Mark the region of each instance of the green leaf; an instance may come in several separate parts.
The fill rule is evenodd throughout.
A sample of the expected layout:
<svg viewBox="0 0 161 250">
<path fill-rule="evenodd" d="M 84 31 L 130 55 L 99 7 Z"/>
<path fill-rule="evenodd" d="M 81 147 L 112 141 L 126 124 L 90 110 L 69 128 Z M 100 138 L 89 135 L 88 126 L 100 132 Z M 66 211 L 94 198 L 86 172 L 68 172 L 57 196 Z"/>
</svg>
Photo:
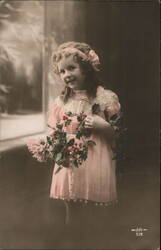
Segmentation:
<svg viewBox="0 0 161 250">
<path fill-rule="evenodd" d="M 70 167 L 69 166 L 69 162 L 68 161 L 64 159 L 61 163 L 62 166 L 66 168 Z"/>
<path fill-rule="evenodd" d="M 58 167 L 54 174 L 57 174 L 62 168 L 63 167 L 59 167 L 59 169 Z"/>
<path fill-rule="evenodd" d="M 79 139 L 83 136 L 82 132 L 80 131 L 78 131 L 76 135 L 76 138 Z"/>
<path fill-rule="evenodd" d="M 62 150 L 63 146 L 63 144 L 62 146 L 59 142 L 59 144 L 55 144 L 54 149 L 55 155 L 56 155 Z"/>
<path fill-rule="evenodd" d="M 57 162 L 62 158 L 63 154 L 60 152 L 56 154 L 55 158 L 55 162 Z"/>
<path fill-rule="evenodd" d="M 93 103 L 92 110 L 93 115 L 94 114 L 98 114 L 99 113 L 101 109 L 100 110 L 100 105 L 96 103 L 94 105 Z"/>
<path fill-rule="evenodd" d="M 82 152 L 81 157 L 82 160 L 83 158 L 84 162 L 87 158 L 87 152 Z"/>
<path fill-rule="evenodd" d="M 57 124 L 57 128 L 61 130 L 63 126 L 62 124 Z"/>
<path fill-rule="evenodd" d="M 97 144 L 93 141 L 91 140 L 88 140 L 87 143 L 88 146 L 93 146 Z"/>
<path fill-rule="evenodd" d="M 73 163 L 74 163 L 74 167 L 78 168 L 79 167 L 78 164 L 77 160 L 75 159 Z"/>
<path fill-rule="evenodd" d="M 69 112 L 66 113 L 67 116 L 72 117 L 75 115 L 73 113 L 69 111 Z"/>
<path fill-rule="evenodd" d="M 65 122 L 65 126 L 69 126 L 70 125 L 72 120 L 70 119 L 69 119 Z"/>
<path fill-rule="evenodd" d="M 52 129 L 53 129 L 55 128 L 51 127 L 48 123 L 47 126 Z"/>
<path fill-rule="evenodd" d="M 82 121 L 81 117 L 77 116 L 77 121 L 80 122 Z"/>
<path fill-rule="evenodd" d="M 70 139 L 67 144 L 68 146 L 72 146 L 74 143 L 74 138 L 72 139 Z"/>
<path fill-rule="evenodd" d="M 47 136 L 46 139 L 47 137 L 47 141 L 49 145 L 52 145 L 52 141 L 51 141 L 50 137 Z"/>
<path fill-rule="evenodd" d="M 62 139 L 61 141 L 61 145 L 64 146 L 66 146 L 66 140 Z"/>
</svg>

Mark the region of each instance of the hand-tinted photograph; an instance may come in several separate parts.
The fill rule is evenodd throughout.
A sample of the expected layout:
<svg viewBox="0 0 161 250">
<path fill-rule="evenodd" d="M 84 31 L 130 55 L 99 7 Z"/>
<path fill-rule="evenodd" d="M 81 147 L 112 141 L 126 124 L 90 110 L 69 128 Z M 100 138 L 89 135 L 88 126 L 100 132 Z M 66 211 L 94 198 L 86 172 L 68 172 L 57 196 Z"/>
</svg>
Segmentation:
<svg viewBox="0 0 161 250">
<path fill-rule="evenodd" d="M 46 249 L 77 250 L 81 249 L 106 250 L 160 250 L 160 176 L 159 123 L 160 109 L 159 105 L 160 55 L 160 8 L 158 0 L 39 0 L 12 0 L 0 0 L 0 169 L 0 249 Z"/>
</svg>

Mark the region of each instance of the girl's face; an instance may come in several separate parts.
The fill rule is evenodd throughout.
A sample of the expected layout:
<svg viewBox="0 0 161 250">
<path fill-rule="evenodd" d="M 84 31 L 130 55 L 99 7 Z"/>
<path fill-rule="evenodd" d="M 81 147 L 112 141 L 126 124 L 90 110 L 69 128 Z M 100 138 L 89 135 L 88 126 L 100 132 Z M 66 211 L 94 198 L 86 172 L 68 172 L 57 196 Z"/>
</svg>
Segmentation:
<svg viewBox="0 0 161 250">
<path fill-rule="evenodd" d="M 74 90 L 78 90 L 85 89 L 85 75 L 82 71 L 79 64 L 78 63 L 74 61 L 72 54 L 71 56 L 67 57 L 68 58 L 63 57 L 58 63 L 58 68 L 60 77 L 65 84 L 69 87 Z"/>
</svg>

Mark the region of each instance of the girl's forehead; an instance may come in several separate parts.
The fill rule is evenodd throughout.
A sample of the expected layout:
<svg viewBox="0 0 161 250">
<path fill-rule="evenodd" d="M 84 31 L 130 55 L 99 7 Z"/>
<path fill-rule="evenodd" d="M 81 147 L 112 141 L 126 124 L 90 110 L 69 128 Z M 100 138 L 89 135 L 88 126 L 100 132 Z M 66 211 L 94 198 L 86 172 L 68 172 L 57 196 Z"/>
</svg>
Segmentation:
<svg viewBox="0 0 161 250">
<path fill-rule="evenodd" d="M 63 56 L 62 58 L 58 63 L 58 67 L 64 67 L 70 64 L 77 64 L 78 66 L 78 63 L 74 60 L 74 56 L 72 55 L 71 55 L 67 57 Z"/>
</svg>

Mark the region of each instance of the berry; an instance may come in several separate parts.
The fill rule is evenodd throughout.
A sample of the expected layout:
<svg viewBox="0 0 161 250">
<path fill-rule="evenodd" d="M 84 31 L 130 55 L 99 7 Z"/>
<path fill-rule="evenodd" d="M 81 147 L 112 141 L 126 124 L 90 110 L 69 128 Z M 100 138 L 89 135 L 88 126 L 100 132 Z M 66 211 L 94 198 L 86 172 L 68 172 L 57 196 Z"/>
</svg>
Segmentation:
<svg viewBox="0 0 161 250">
<path fill-rule="evenodd" d="M 67 116 L 63 116 L 63 120 L 65 120 L 69 118 Z"/>
</svg>

